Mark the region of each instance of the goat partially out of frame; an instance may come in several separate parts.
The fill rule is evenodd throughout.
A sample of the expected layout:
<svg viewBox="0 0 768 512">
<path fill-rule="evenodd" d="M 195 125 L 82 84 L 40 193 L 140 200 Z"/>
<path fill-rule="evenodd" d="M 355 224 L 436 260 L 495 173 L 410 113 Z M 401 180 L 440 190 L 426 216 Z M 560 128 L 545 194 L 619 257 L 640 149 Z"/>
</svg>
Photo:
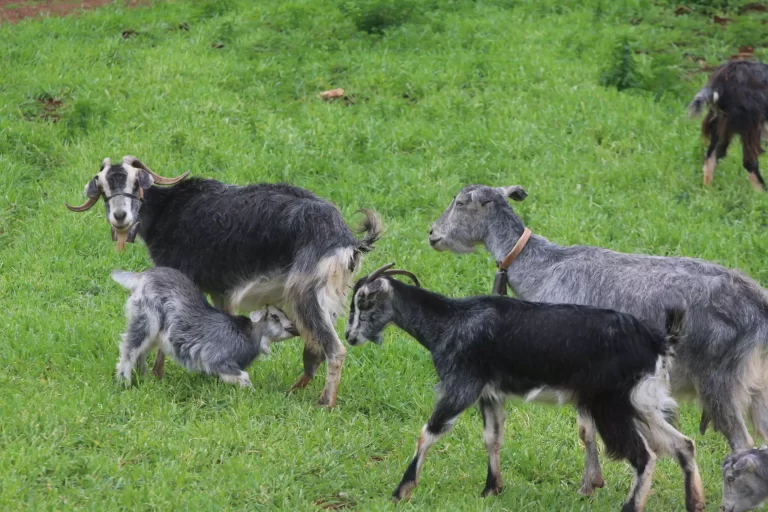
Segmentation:
<svg viewBox="0 0 768 512">
<path fill-rule="evenodd" d="M 335 405 L 346 350 L 334 329 L 335 318 L 344 311 L 347 294 L 363 254 L 371 250 L 381 231 L 379 220 L 373 212 L 365 209 L 364 238 L 357 240 L 336 207 L 306 190 L 285 184 L 229 185 L 213 180 L 192 178 L 168 188 L 154 187 L 153 182 L 173 184 L 187 175 L 172 180 L 160 177 L 135 157 L 126 156 L 114 166 L 108 158 L 103 161 L 99 172 L 84 188 L 89 201 L 79 207 L 69 207 L 75 211 L 85 211 L 104 196 L 107 218 L 114 230 L 122 234 L 135 233 L 144 240 L 155 265 L 177 269 L 192 280 L 203 292 L 210 294 L 217 308 L 233 313 L 238 309 L 251 311 L 268 304 L 281 306 L 296 324 L 304 340 L 304 373 L 291 389 L 306 387 L 325 358 L 327 362 L 326 382 L 319 403 L 331 407 Z M 157 375 L 162 373 L 163 354 L 159 351 L 154 370 Z"/>
<path fill-rule="evenodd" d="M 744 512 L 758 508 L 768 499 L 768 448 L 764 447 L 729 455 L 722 464 L 723 486 L 721 512 Z"/>
<path fill-rule="evenodd" d="M 672 391 L 679 396 L 697 394 L 705 411 L 711 416 L 716 429 L 726 437 L 733 452 L 748 449 L 754 445 L 741 414 L 749 409 L 756 430 L 763 439 L 768 439 L 768 298 L 758 284 L 740 272 L 698 259 L 626 254 L 591 246 L 560 246 L 534 234 L 508 268 L 508 283 L 518 298 L 539 302 L 580 304 L 613 309 L 631 314 L 656 330 L 664 329 L 664 304 L 679 304 L 686 309 L 684 339 L 675 350 L 675 358 L 670 370 Z M 476 245 L 482 244 L 501 262 L 524 233 L 525 226 L 508 203 L 508 197 L 521 202 L 528 194 L 519 186 L 494 188 L 480 185 L 468 185 L 462 189 L 432 227 L 429 238 L 432 248 L 460 253 L 471 252 Z M 586 447 L 586 461 L 580 493 L 587 494 L 604 485 L 591 419 L 579 417 L 579 434 Z"/>
<path fill-rule="evenodd" d="M 712 181 L 718 160 L 725 157 L 730 143 L 734 135 L 740 135 L 743 151 L 743 165 L 755 190 L 766 191 L 766 185 L 759 171 L 758 156 L 762 154 L 761 141 L 766 135 L 768 123 L 768 65 L 753 61 L 733 61 L 721 65 L 712 72 L 707 83 L 694 98 L 688 107 L 691 117 L 699 116 L 705 104 L 710 108 L 702 123 L 702 133 L 708 145 L 703 170 L 704 185 L 708 185 Z"/>
<path fill-rule="evenodd" d="M 482 496 L 501 492 L 500 451 L 504 425 L 504 403 L 506 395 L 530 399 L 554 396 L 558 402 L 573 403 L 583 417 L 590 418 L 612 457 L 627 459 L 635 471 L 632 488 L 622 511 L 642 511 L 649 492 L 657 454 L 675 455 L 684 473 L 687 511 L 703 510 L 704 500 L 693 441 L 679 433 L 664 417 L 674 413 L 676 403 L 667 395 L 665 363 L 671 346 L 677 342 L 683 314 L 673 308 L 665 312 L 668 341 L 630 315 L 586 306 L 541 304 L 490 295 L 455 300 L 394 280 L 391 274 L 413 275 L 403 270 L 388 270 L 394 264 L 384 266 L 356 283 L 345 337 L 353 347 L 368 340 L 380 343 L 383 329 L 392 322 L 430 351 L 440 381 L 438 402 L 418 441 L 415 455 L 394 494 L 395 500 L 405 498 L 417 484 L 427 452 L 438 439 L 451 429 L 460 414 L 478 401 L 484 424 L 483 435 L 489 459 L 486 484 Z"/>
<path fill-rule="evenodd" d="M 112 272 L 112 278 L 132 292 L 126 304 L 128 325 L 120 347 L 120 359 L 117 365 L 117 377 L 130 386 L 132 369 L 137 365 L 144 371 L 147 353 L 160 346 L 178 363 L 188 370 L 218 376 L 223 382 L 248 387 L 252 386 L 246 369 L 259 355 L 269 355 L 271 342 L 286 340 L 299 334 L 283 312 L 272 306 L 251 313 L 250 318 L 231 315 L 212 307 L 193 282 L 177 270 L 165 267 L 158 267 L 141 273 L 118 271 Z"/>
</svg>

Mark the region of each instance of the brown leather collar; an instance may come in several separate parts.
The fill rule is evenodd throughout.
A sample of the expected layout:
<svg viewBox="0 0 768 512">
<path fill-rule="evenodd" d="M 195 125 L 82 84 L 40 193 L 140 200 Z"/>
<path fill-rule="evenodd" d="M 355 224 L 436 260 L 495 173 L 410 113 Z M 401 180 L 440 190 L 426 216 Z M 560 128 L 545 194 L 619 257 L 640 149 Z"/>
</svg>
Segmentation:
<svg viewBox="0 0 768 512">
<path fill-rule="evenodd" d="M 529 239 L 532 232 L 527 226 L 524 231 L 512 249 L 501 262 L 497 262 L 497 267 L 501 270 L 506 270 L 509 266 L 519 255 L 525 247 Z"/>
</svg>

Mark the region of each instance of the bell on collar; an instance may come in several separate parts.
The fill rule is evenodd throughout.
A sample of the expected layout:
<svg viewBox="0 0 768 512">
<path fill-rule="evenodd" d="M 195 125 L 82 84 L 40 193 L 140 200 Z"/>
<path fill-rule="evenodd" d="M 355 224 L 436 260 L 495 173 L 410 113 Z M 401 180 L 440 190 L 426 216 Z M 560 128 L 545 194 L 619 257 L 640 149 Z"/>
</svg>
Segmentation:
<svg viewBox="0 0 768 512">
<path fill-rule="evenodd" d="M 508 284 L 507 275 L 506 271 L 502 270 L 498 270 L 496 273 L 492 292 L 493 294 L 507 296 L 507 288 Z"/>
</svg>

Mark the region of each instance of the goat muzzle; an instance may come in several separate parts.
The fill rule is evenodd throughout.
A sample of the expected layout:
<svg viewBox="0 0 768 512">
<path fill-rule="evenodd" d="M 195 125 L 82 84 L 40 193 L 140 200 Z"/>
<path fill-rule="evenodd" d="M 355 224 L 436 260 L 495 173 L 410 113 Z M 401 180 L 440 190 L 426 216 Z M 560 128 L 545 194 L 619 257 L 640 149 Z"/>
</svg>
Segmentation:
<svg viewBox="0 0 768 512">
<path fill-rule="evenodd" d="M 65 202 L 67 208 L 74 212 L 83 212 L 88 210 L 98 201 L 100 196 L 98 196 L 93 198 L 89 198 L 85 203 L 79 206 L 73 206 Z"/>
<path fill-rule="evenodd" d="M 124 163 L 143 170 L 150 174 L 153 178 L 155 183 L 161 185 L 173 185 L 185 179 L 190 174 L 190 170 L 175 178 L 169 178 L 158 175 L 144 164 L 137 158 L 133 156 L 124 156 L 122 161 Z"/>
</svg>

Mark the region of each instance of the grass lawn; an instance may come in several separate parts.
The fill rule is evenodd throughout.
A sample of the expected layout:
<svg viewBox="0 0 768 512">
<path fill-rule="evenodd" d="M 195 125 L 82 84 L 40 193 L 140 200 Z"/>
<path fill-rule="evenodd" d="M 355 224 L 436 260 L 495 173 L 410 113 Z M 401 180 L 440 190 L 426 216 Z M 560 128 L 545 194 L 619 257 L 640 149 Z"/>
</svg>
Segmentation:
<svg viewBox="0 0 768 512">
<path fill-rule="evenodd" d="M 324 380 L 318 377 L 304 393 L 284 394 L 302 371 L 299 340 L 274 347 L 272 357 L 251 366 L 254 394 L 168 365 L 165 382 L 146 377 L 130 390 L 120 390 L 113 379 L 126 292 L 108 278 L 111 269 L 146 269 L 151 263 L 141 242 L 115 253 L 101 206 L 81 215 L 68 212 L 62 202 L 81 203 L 83 187 L 104 158 L 134 154 L 160 174 L 174 176 L 184 171 L 233 183 L 286 180 L 336 202 L 352 224 L 356 208 L 373 207 L 383 218 L 387 233 L 364 263 L 364 272 L 391 261 L 418 274 L 426 287 L 454 296 L 488 292 L 493 281 L 493 259 L 483 251 L 463 258 L 429 249 L 428 228 L 464 184 L 525 185 L 530 197 L 514 207 L 533 231 L 561 244 L 594 244 L 622 251 L 700 257 L 738 268 L 768 284 L 768 197 L 751 191 L 736 144 L 708 190 L 701 186 L 702 145 L 698 123 L 685 118 L 685 105 L 706 79 L 701 71 L 742 50 L 767 60 L 766 13 L 738 8 L 748 2 L 689 2 L 693 11 L 675 11 L 677 4 L 644 0 L 422 0 L 308 1 L 166 1 L 134 9 L 118 4 L 74 16 L 0 25 L 0 434 L 0 510 L 52 510 L 393 509 L 389 497 L 411 457 L 420 428 L 431 413 L 436 381 L 428 353 L 402 333 L 390 328 L 383 345 L 349 349 L 336 410 L 315 408 Z M 588 500 L 576 495 L 584 459 L 573 409 L 510 404 L 501 466 L 507 489 L 498 497 L 479 499 L 487 468 L 479 415 L 472 409 L 432 451 L 412 500 L 398 507 L 410 510 L 618 510 L 632 480 L 628 465 L 603 460 L 607 485 Z M 719 465 L 728 449 L 719 433 L 697 434 L 699 409 L 684 403 L 680 429 L 695 439 L 709 507 L 714 510 L 721 499 Z M 683 510 L 683 481 L 677 465 L 669 458 L 659 463 L 648 510 Z M 326 104 L 316 94 L 339 86 L 347 98 Z"/>
</svg>

